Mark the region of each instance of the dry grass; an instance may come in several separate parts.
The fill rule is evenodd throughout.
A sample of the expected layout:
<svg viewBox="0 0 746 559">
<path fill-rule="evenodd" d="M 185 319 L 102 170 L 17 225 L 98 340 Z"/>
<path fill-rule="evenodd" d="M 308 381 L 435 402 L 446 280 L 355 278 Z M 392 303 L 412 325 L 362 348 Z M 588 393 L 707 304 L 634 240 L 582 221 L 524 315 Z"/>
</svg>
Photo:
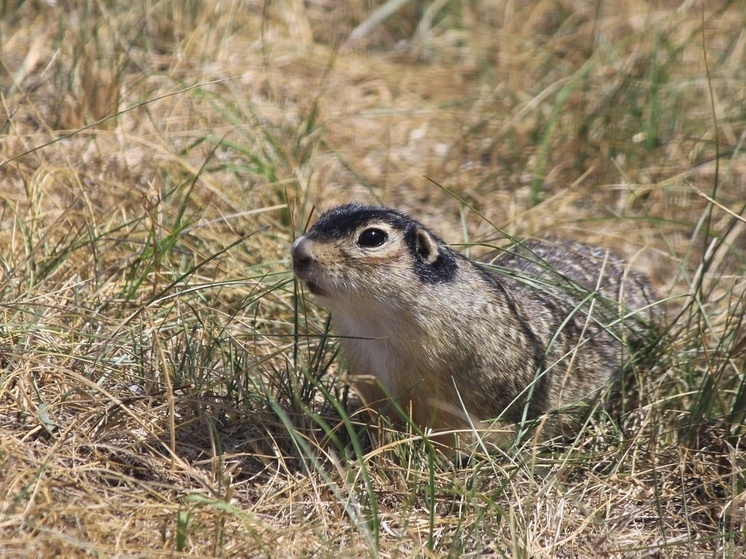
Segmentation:
<svg viewBox="0 0 746 559">
<path fill-rule="evenodd" d="M 746 453 L 742 439 L 746 405 L 745 273 L 746 10 L 739 2 L 582 2 L 578 0 L 409 2 L 354 43 L 347 40 L 375 6 L 368 2 L 261 1 L 10 1 L 0 4 L 0 92 L 4 111 L 0 161 L 0 557 L 342 557 L 458 556 L 533 557 L 742 557 L 746 527 Z M 312 211 L 350 200 L 382 202 L 411 211 L 454 242 L 487 243 L 503 235 L 560 234 L 613 246 L 654 277 L 672 324 L 652 363 L 636 372 L 640 404 L 616 420 L 600 414 L 572 445 L 561 448 L 514 448 L 455 467 L 421 438 L 392 433 L 373 446 L 336 375 L 341 368 L 323 311 L 301 297 L 289 272 L 287 248 Z"/>
</svg>

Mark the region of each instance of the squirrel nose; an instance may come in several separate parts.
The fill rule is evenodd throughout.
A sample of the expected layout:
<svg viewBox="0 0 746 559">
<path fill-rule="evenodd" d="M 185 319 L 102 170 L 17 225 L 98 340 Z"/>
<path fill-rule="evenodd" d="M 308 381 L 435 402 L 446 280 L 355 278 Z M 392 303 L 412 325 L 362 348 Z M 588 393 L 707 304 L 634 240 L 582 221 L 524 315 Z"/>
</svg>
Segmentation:
<svg viewBox="0 0 746 559">
<path fill-rule="evenodd" d="M 313 255 L 309 248 L 310 242 L 304 236 L 297 239 L 293 244 L 291 248 L 291 254 L 293 261 L 293 267 L 296 272 L 301 272 L 310 267 L 314 260 Z"/>
</svg>

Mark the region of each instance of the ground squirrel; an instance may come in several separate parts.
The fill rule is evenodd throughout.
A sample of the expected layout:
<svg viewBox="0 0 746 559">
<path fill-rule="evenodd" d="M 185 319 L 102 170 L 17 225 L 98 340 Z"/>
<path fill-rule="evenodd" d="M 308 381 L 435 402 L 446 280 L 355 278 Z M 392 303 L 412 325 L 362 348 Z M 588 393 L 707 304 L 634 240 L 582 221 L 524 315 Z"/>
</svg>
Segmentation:
<svg viewBox="0 0 746 559">
<path fill-rule="evenodd" d="M 332 329 L 339 335 L 355 386 L 365 403 L 380 410 L 391 409 L 391 397 L 423 428 L 454 430 L 488 427 L 495 418 L 515 424 L 553 411 L 551 435 L 567 426 L 568 405 L 591 399 L 624 368 L 630 344 L 646 335 L 654 314 L 652 288 L 645 276 L 627 269 L 621 260 L 598 247 L 556 239 L 518 243 L 486 262 L 475 262 L 453 251 L 440 237 L 419 222 L 396 210 L 352 204 L 329 209 L 291 248 L 294 272 L 321 304 L 332 311 Z"/>
</svg>

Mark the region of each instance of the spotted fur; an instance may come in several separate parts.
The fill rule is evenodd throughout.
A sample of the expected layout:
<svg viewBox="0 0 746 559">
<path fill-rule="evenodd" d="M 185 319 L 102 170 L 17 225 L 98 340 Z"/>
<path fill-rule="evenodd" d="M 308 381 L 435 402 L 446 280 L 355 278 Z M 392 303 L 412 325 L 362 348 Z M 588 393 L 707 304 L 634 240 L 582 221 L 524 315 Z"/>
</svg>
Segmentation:
<svg viewBox="0 0 746 559">
<path fill-rule="evenodd" d="M 646 336 L 655 317 L 653 290 L 644 275 L 627 269 L 619 258 L 600 248 L 569 241 L 551 240 L 521 242 L 485 262 L 474 262 L 457 253 L 427 227 L 398 211 L 381 207 L 346 205 L 327 211 L 292 247 L 294 271 L 323 305 L 329 308 L 357 389 L 367 404 L 379 409 L 391 409 L 392 398 L 424 428 L 462 430 L 489 426 L 494 418 L 513 423 L 555 412 L 547 432 L 553 435 L 563 431 L 576 416 L 567 410 L 578 402 L 589 402 L 624 368 L 630 357 L 629 348 Z"/>
</svg>

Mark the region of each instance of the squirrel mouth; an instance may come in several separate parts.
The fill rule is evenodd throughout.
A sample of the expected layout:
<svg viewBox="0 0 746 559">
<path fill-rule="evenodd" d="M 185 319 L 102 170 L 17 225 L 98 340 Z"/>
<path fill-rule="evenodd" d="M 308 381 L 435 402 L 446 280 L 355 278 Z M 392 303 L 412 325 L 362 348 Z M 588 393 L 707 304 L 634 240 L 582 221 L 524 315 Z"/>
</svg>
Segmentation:
<svg viewBox="0 0 746 559">
<path fill-rule="evenodd" d="M 293 269 L 296 277 L 303 282 L 310 293 L 317 296 L 325 296 L 325 291 L 317 281 L 314 281 L 319 274 L 314 271 L 312 267 L 302 262 L 297 262 L 294 257 L 294 264 Z"/>
<path fill-rule="evenodd" d="M 306 279 L 305 284 L 308 290 L 312 294 L 318 296 L 324 296 L 325 292 L 318 283 Z"/>
</svg>

